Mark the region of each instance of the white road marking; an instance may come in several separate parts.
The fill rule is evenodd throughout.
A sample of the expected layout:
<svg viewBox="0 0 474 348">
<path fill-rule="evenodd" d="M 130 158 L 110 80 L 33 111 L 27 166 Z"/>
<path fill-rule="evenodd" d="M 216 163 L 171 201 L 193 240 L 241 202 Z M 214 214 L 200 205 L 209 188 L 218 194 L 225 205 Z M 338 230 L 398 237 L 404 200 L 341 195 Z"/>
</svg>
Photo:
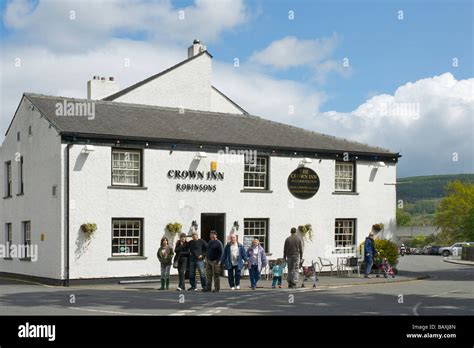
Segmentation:
<svg viewBox="0 0 474 348">
<path fill-rule="evenodd" d="M 124 312 L 116 311 L 98 310 L 94 309 L 90 309 L 74 307 L 67 307 L 70 309 L 80 310 L 84 311 L 93 312 L 103 313 L 112 314 L 129 315 L 148 316 L 152 316 L 156 314 L 142 313 Z"/>
<path fill-rule="evenodd" d="M 457 292 L 461 290 L 459 289 L 455 289 L 457 290 L 454 290 L 438 294 L 436 294 L 429 297 L 437 297 L 451 293 Z"/>
<path fill-rule="evenodd" d="M 183 316 L 189 313 L 193 313 L 197 310 L 180 310 L 180 311 L 173 313 L 169 314 L 169 316 Z"/>
<path fill-rule="evenodd" d="M 203 313 L 196 314 L 199 316 L 211 316 L 211 315 L 220 313 L 223 310 L 230 309 L 227 307 L 217 307 L 214 309 L 208 310 L 207 312 Z"/>
<path fill-rule="evenodd" d="M 412 310 L 414 315 L 416 316 L 420 316 L 419 315 L 417 311 L 418 307 L 422 304 L 422 302 L 418 302 L 413 308 L 413 310 Z"/>
</svg>

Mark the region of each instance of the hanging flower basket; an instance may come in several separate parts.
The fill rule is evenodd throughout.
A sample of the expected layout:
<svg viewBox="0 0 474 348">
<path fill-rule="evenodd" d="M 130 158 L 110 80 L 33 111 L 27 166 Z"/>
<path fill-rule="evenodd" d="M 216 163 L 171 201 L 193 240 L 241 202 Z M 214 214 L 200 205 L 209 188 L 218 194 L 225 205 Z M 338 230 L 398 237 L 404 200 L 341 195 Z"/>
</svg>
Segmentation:
<svg viewBox="0 0 474 348">
<path fill-rule="evenodd" d="M 384 227 L 383 223 L 376 223 L 378 224 L 374 224 L 372 227 L 372 228 L 375 232 L 379 232 L 384 229 Z"/>
<path fill-rule="evenodd" d="M 85 223 L 81 225 L 81 229 L 84 234 L 85 234 L 88 240 L 97 229 L 97 225 L 94 223 Z"/>
<path fill-rule="evenodd" d="M 169 223 L 166 225 L 166 229 L 170 234 L 175 235 L 181 232 L 182 230 L 182 224 L 176 222 L 174 223 Z"/>
<path fill-rule="evenodd" d="M 298 226 L 298 229 L 301 234 L 305 240 L 309 240 L 312 241 L 313 233 L 312 227 L 311 224 L 304 224 L 306 225 L 302 225 Z"/>
</svg>

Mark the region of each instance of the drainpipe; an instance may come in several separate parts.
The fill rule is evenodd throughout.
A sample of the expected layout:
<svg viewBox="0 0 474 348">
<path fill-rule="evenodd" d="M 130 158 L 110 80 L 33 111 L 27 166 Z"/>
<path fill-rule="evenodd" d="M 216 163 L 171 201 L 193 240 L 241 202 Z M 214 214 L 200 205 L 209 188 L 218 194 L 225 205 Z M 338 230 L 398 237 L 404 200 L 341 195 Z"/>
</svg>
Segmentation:
<svg viewBox="0 0 474 348">
<path fill-rule="evenodd" d="M 65 177 L 66 185 L 66 227 L 65 225 L 66 233 L 66 253 L 65 270 L 65 274 L 66 278 L 64 282 L 64 286 L 69 287 L 69 274 L 70 268 L 69 261 L 70 263 L 69 253 L 70 225 L 69 220 L 70 212 L 69 195 L 70 191 L 69 188 L 70 180 L 69 176 L 70 158 L 70 149 L 72 146 L 72 144 L 68 144 L 66 148 L 66 174 L 65 172 L 66 178 Z"/>
</svg>

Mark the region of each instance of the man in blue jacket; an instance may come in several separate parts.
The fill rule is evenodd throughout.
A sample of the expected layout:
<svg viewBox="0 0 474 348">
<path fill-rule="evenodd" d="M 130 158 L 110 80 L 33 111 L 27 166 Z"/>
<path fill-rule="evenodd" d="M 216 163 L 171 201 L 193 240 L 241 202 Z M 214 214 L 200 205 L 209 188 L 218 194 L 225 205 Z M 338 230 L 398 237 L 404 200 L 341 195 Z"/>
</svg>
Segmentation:
<svg viewBox="0 0 474 348">
<path fill-rule="evenodd" d="M 369 235 L 365 240 L 364 247 L 364 259 L 366 266 L 365 274 L 364 278 L 370 278 L 370 276 L 369 275 L 373 264 L 374 258 L 377 253 L 376 248 L 375 250 L 374 235 L 371 231 Z"/>
</svg>

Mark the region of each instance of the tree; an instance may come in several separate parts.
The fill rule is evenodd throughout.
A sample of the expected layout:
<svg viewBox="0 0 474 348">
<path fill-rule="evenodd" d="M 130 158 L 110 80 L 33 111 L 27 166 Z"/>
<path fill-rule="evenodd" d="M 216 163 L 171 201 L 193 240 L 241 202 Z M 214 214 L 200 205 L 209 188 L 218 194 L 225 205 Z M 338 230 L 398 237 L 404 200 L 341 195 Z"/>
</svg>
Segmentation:
<svg viewBox="0 0 474 348">
<path fill-rule="evenodd" d="M 435 217 L 435 225 L 441 229 L 442 237 L 453 242 L 462 241 L 471 241 L 474 236 L 474 184 L 467 183 L 463 183 L 459 181 L 452 181 L 447 186 L 447 194 L 440 202 L 437 209 Z"/>
<path fill-rule="evenodd" d="M 410 226 L 411 220 L 411 215 L 407 212 L 399 208 L 397 208 L 396 213 L 396 218 L 397 226 Z"/>
</svg>

